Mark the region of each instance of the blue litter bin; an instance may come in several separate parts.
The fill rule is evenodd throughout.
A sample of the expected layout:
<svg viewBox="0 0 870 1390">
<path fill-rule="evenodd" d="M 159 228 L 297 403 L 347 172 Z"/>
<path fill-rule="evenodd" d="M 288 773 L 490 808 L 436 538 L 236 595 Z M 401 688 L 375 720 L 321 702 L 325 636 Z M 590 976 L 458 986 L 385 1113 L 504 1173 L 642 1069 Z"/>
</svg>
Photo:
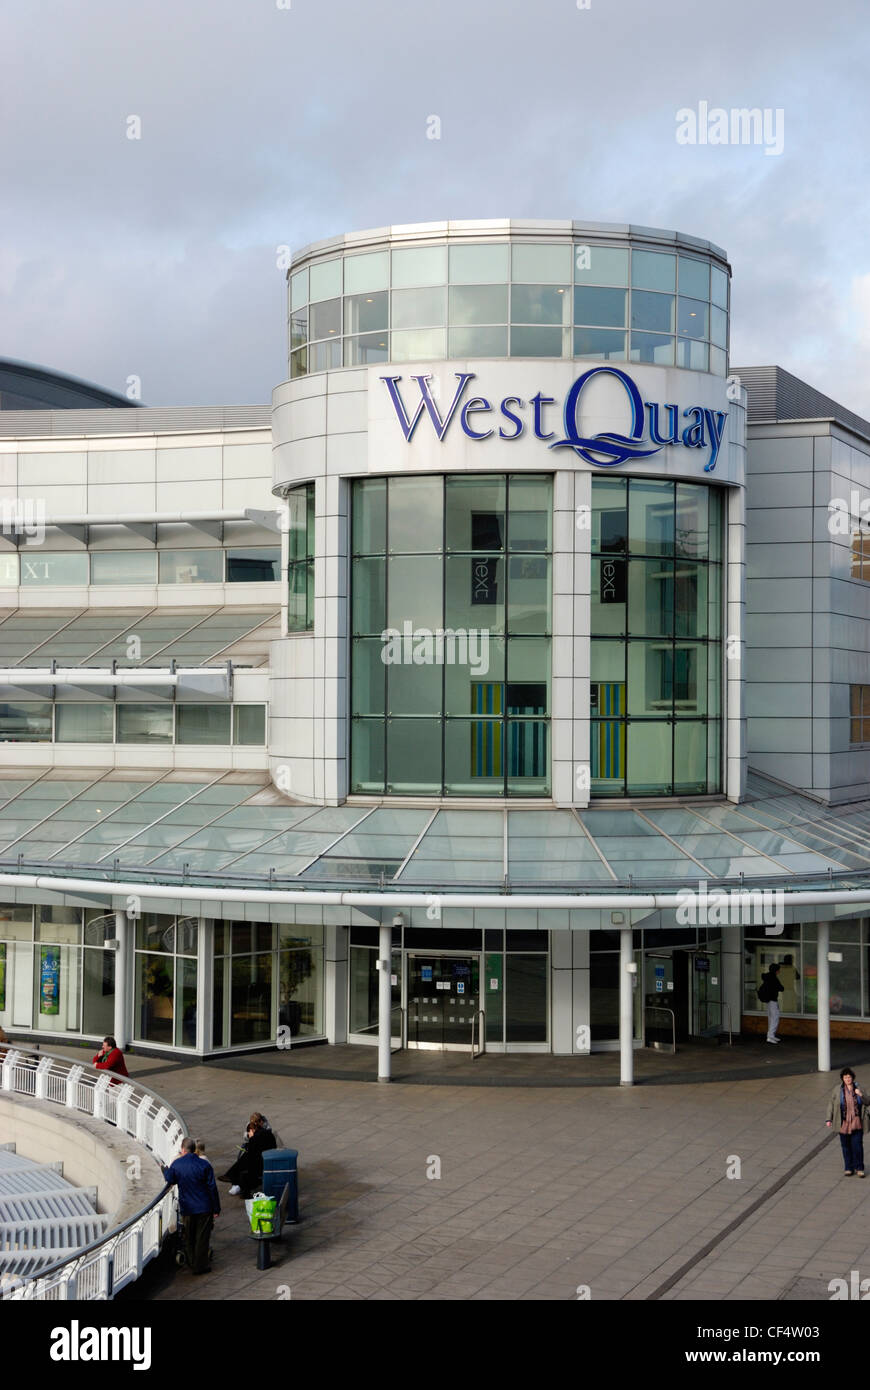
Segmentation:
<svg viewBox="0 0 870 1390">
<path fill-rule="evenodd" d="M 263 1181 L 262 1189 L 265 1195 L 280 1200 L 285 1184 L 289 1186 L 286 1222 L 297 1223 L 299 1219 L 298 1210 L 298 1151 L 294 1149 L 277 1149 L 264 1152 Z"/>
</svg>

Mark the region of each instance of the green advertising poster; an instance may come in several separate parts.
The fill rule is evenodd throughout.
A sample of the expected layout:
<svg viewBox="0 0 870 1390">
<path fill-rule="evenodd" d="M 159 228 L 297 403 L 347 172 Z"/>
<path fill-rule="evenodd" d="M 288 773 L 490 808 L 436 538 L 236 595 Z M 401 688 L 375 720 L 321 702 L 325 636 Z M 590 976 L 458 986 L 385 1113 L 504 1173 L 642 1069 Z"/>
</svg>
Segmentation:
<svg viewBox="0 0 870 1390">
<path fill-rule="evenodd" d="M 501 990 L 502 986 L 503 954 L 499 953 L 485 955 L 485 991 L 490 994 L 497 993 Z"/>
<path fill-rule="evenodd" d="M 40 954 L 40 1014 L 46 1016 L 59 1014 L 60 947 L 42 946 Z"/>
<path fill-rule="evenodd" d="M 5 1011 L 6 1005 L 6 1001 L 5 997 L 6 991 L 6 943 L 0 943 L 0 1012 Z"/>
</svg>

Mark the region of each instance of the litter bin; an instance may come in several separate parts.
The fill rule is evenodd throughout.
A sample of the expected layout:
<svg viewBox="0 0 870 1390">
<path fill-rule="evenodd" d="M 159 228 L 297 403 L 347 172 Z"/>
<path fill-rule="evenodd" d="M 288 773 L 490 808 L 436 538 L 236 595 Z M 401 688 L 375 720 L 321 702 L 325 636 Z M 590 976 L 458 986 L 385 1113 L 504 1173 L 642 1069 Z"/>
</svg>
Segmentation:
<svg viewBox="0 0 870 1390">
<path fill-rule="evenodd" d="M 266 1196 L 280 1200 L 285 1184 L 289 1186 L 286 1222 L 297 1223 L 299 1219 L 298 1210 L 298 1151 L 294 1149 L 277 1149 L 264 1152 L 263 1180 L 261 1189 Z"/>
</svg>

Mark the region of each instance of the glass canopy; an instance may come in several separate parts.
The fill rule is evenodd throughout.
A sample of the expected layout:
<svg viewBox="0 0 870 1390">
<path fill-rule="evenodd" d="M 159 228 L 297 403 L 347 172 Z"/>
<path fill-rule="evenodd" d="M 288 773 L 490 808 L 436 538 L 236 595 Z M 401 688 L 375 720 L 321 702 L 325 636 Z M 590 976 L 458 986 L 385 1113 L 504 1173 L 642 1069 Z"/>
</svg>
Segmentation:
<svg viewBox="0 0 870 1390">
<path fill-rule="evenodd" d="M 168 666 L 172 658 L 181 666 L 191 667 L 229 659 L 240 665 L 259 667 L 268 663 L 270 641 L 280 636 L 280 612 L 273 608 L 232 606 L 208 610 L 201 607 L 69 610 L 18 609 L 0 619 L 0 666 L 44 667 L 55 660 L 59 666 L 109 667 L 114 660 L 120 668 L 144 666 Z"/>
<path fill-rule="evenodd" d="M 738 807 L 722 802 L 618 808 L 608 804 L 577 813 L 568 809 L 432 808 L 351 805 L 323 808 L 294 804 L 279 795 L 261 772 L 173 771 L 159 777 L 152 772 L 115 770 L 104 775 L 56 769 L 0 773 L 0 872 L 41 868 L 51 874 L 208 886 L 389 889 L 558 892 L 628 888 L 673 890 L 696 881 L 761 884 L 862 884 L 870 869 L 870 804 L 829 809 L 751 774 L 747 800 Z"/>
</svg>

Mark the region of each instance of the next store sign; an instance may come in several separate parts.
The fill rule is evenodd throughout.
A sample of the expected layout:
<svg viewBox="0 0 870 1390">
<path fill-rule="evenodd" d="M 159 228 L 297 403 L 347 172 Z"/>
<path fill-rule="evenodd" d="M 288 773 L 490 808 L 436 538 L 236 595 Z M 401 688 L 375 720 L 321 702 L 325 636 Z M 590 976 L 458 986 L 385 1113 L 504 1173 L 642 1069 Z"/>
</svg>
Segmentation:
<svg viewBox="0 0 870 1390">
<path fill-rule="evenodd" d="M 467 395 L 467 387 L 477 374 L 456 371 L 458 386 L 443 416 L 430 390 L 431 374 L 411 376 L 419 391 L 419 400 L 410 415 L 399 388 L 402 376 L 382 376 L 405 440 L 410 443 L 424 414 L 428 416 L 438 441 L 443 442 L 457 415 L 464 435 L 478 442 L 495 435 L 497 421 L 491 423 L 493 411 L 501 420 L 497 432 L 499 438 L 508 442 L 522 437 L 527 427 L 526 410 L 531 410 L 531 426 L 535 438 L 548 442 L 549 449 L 570 448 L 587 463 L 599 467 L 612 467 L 630 460 L 653 456 L 668 444 L 710 451 L 703 471 L 711 472 L 715 468 L 727 426 L 727 412 L 696 405 L 681 409 L 679 404 L 644 401 L 635 382 L 626 372 L 611 366 L 595 366 L 578 377 L 567 392 L 562 409 L 564 438 L 555 438 L 555 431 L 547 428 L 546 413 L 557 401 L 538 392 L 527 402 L 517 396 L 507 396 L 495 404 L 482 395 Z M 600 376 L 614 377 L 624 389 L 631 409 L 631 429 L 628 435 L 607 430 L 591 437 L 581 436 L 576 417 L 582 392 L 589 381 Z"/>
</svg>

